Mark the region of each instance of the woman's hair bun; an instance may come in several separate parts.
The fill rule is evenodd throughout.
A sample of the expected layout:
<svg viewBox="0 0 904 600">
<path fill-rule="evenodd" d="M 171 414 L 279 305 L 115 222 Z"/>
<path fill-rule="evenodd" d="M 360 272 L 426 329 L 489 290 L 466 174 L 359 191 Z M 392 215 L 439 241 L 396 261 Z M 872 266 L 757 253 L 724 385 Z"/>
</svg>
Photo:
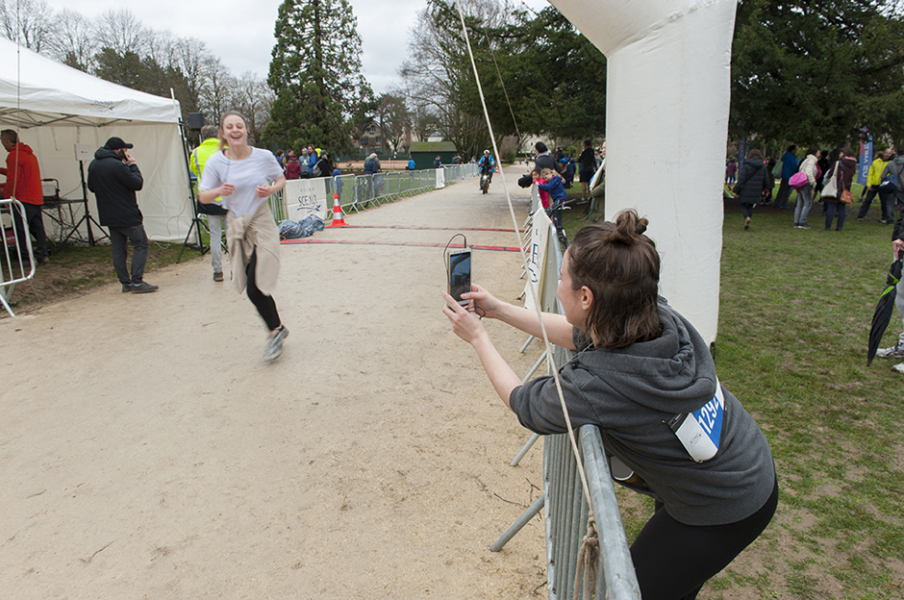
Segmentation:
<svg viewBox="0 0 904 600">
<path fill-rule="evenodd" d="M 640 218 L 634 210 L 629 209 L 621 212 L 616 216 L 616 226 L 615 230 L 612 234 L 611 240 L 628 245 L 632 245 L 638 242 L 641 235 L 645 233 L 649 221 L 645 218 Z"/>
</svg>

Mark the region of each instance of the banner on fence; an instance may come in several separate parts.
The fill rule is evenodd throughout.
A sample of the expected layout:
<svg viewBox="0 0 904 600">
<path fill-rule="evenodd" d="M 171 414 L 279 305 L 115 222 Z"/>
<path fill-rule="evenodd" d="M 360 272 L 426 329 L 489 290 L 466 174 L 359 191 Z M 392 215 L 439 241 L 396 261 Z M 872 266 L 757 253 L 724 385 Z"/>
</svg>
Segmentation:
<svg viewBox="0 0 904 600">
<path fill-rule="evenodd" d="M 299 222 L 310 215 L 314 214 L 325 220 L 327 215 L 328 202 L 325 182 L 325 178 L 315 178 L 313 179 L 300 179 L 287 181 L 284 191 L 288 219 Z"/>
<path fill-rule="evenodd" d="M 435 184 L 436 189 L 442 189 L 445 185 L 445 172 L 444 168 L 435 169 L 436 179 L 436 186 Z"/>
<path fill-rule="evenodd" d="M 551 223 L 544 211 L 538 209 L 533 216 L 528 250 L 527 281 L 525 289 L 525 307 L 531 310 L 535 310 L 531 288 L 533 288 L 541 305 L 541 310 L 548 310 L 549 299 L 545 298 L 544 285 L 547 274 L 547 258 L 549 246 L 548 240 Z"/>
</svg>

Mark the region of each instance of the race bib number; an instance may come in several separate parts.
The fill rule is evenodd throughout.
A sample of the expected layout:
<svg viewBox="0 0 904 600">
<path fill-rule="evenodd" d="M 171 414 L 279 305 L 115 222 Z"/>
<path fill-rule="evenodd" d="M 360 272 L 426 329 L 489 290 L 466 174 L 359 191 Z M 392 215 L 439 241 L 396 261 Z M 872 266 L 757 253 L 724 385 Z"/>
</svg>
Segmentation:
<svg viewBox="0 0 904 600">
<path fill-rule="evenodd" d="M 717 380 L 716 396 L 709 402 L 694 412 L 676 415 L 668 424 L 692 459 L 698 463 L 710 460 L 718 453 L 723 422 L 725 401 L 721 388 Z"/>
</svg>

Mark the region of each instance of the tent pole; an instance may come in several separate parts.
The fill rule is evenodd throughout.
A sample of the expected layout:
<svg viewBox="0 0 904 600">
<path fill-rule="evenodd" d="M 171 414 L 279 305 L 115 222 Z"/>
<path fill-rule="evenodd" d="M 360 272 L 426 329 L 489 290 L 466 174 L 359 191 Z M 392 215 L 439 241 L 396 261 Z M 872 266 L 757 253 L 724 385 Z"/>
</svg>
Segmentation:
<svg viewBox="0 0 904 600">
<path fill-rule="evenodd" d="M 184 250 L 188 247 L 199 250 L 202 256 L 210 249 L 204 246 L 201 235 L 201 230 L 202 222 L 200 218 L 200 212 L 194 186 L 192 180 L 192 176 L 189 159 L 188 144 L 184 131 L 185 125 L 180 116 L 179 123 L 179 130 L 182 143 L 184 163 L 189 182 L 189 186 L 191 197 L 191 203 L 193 211 L 192 222 L 176 261 L 177 265 L 181 260 Z M 188 243 L 190 238 L 194 229 L 197 235 L 197 244 L 189 247 Z"/>
</svg>

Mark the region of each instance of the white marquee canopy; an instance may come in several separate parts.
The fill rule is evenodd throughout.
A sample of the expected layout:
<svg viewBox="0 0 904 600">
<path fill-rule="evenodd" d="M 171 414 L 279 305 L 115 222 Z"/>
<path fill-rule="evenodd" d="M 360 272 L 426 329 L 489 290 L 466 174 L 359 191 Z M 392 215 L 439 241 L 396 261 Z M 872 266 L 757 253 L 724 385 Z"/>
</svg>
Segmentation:
<svg viewBox="0 0 904 600">
<path fill-rule="evenodd" d="M 79 164 L 75 152 L 76 145 L 89 146 L 92 154 L 110 137 L 117 136 L 134 145 L 133 154 L 145 180 L 143 190 L 138 193 L 138 201 L 144 216 L 145 229 L 152 240 L 179 241 L 186 237 L 191 221 L 190 191 L 179 127 L 180 109 L 177 101 L 152 95 L 107 82 L 39 55 L 0 37 L 0 128 L 17 130 L 20 140 L 33 148 L 39 162 L 42 177 L 58 179 L 63 197 L 82 198 Z M 89 204 L 92 215 L 97 216 L 93 195 L 89 193 Z M 83 165 L 87 172 L 88 160 Z"/>
</svg>

